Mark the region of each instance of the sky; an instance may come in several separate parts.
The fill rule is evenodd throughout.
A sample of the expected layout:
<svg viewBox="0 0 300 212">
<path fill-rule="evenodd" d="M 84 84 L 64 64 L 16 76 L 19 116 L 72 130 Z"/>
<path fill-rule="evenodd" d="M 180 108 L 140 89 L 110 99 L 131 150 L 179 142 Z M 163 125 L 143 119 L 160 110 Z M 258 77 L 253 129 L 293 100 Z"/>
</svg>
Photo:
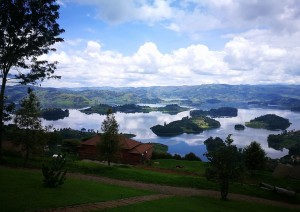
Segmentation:
<svg viewBox="0 0 300 212">
<path fill-rule="evenodd" d="M 126 87 L 164 86 L 214 84 L 300 84 L 300 0 L 294 0 L 157 0 L 59 0 L 60 8 L 60 17 L 58 22 L 65 31 L 62 35 L 64 42 L 55 44 L 57 51 L 44 56 L 40 58 L 59 62 L 56 72 L 63 79 L 46 81 L 42 86 L 61 87 L 96 87 L 103 86 Z"/>
</svg>

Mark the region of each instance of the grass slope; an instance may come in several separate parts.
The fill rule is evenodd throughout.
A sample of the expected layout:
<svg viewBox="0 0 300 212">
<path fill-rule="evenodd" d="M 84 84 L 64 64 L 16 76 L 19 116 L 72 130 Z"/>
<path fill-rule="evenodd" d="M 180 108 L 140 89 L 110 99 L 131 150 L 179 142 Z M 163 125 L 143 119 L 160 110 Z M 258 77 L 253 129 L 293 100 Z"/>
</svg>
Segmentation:
<svg viewBox="0 0 300 212">
<path fill-rule="evenodd" d="M 139 211 L 166 211 L 166 212 L 170 211 L 174 212 L 179 211 L 203 211 L 207 212 L 228 211 L 232 211 L 241 212 L 239 211 L 248 212 L 263 212 L 270 211 L 274 212 L 291 211 L 297 211 L 290 209 L 284 208 L 253 203 L 244 202 L 238 201 L 222 201 L 218 199 L 209 198 L 205 197 L 200 197 L 194 196 L 196 197 L 174 197 L 166 199 L 162 199 L 158 200 L 120 207 L 106 210 L 110 212 L 118 211 L 127 212 L 132 211 L 130 212 Z"/>
<path fill-rule="evenodd" d="M 15 212 L 41 209 L 64 206 L 87 203 L 105 201 L 129 197 L 151 194 L 152 192 L 126 188 L 112 185 L 107 185 L 100 183 L 86 180 L 82 180 L 67 178 L 65 184 L 56 189 L 43 187 L 42 182 L 42 175 L 41 173 L 25 170 L 8 168 L 0 166 L 0 186 L 1 190 L 0 195 L 0 211 L 6 211 Z"/>
</svg>

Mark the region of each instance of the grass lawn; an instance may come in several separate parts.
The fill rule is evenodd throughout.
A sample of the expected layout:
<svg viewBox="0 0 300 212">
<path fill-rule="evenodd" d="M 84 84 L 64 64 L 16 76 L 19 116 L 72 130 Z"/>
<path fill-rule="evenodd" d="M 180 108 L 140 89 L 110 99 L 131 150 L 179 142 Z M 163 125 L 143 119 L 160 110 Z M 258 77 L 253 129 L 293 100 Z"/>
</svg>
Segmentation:
<svg viewBox="0 0 300 212">
<path fill-rule="evenodd" d="M 104 201 L 129 197 L 152 194 L 153 192 L 127 188 L 112 185 L 108 185 L 92 181 L 67 178 L 66 182 L 60 187 L 55 189 L 43 187 L 42 180 L 42 173 L 34 172 L 27 170 L 15 169 L 3 167 L 0 166 L 0 186 L 1 190 L 0 195 L 0 211 L 24 211 L 49 208 L 63 206 L 86 203 Z"/>
<path fill-rule="evenodd" d="M 180 212 L 183 211 L 206 211 L 204 212 L 232 211 L 241 212 L 239 211 L 248 212 L 265 212 L 270 211 L 275 212 L 279 212 L 286 211 L 284 212 L 293 211 L 297 211 L 295 210 L 289 209 L 272 206 L 258 204 L 256 203 L 252 203 L 237 201 L 222 201 L 218 199 L 203 197 L 193 196 L 195 197 L 174 197 L 152 201 L 147 202 L 115 208 L 106 210 L 110 212 L 119 211 L 125 212 L 146 211 L 157 211 L 155 212 L 164 211 Z"/>
<path fill-rule="evenodd" d="M 192 174 L 204 175 L 205 171 L 205 163 L 198 161 L 177 160 L 173 159 L 156 159 L 158 160 L 153 160 L 153 166 L 157 168 L 169 169 L 178 171 L 187 172 L 194 173 Z M 180 166 L 183 168 L 176 168 L 176 166 Z"/>
<path fill-rule="evenodd" d="M 172 169 L 177 165 L 183 166 L 182 171 L 195 172 L 201 176 L 191 176 L 179 174 L 162 173 L 150 170 L 146 170 L 138 167 L 124 166 L 115 166 L 109 167 L 105 165 L 88 161 L 70 161 L 67 165 L 69 171 L 98 175 L 116 179 L 127 180 L 131 180 L 159 184 L 184 187 L 190 187 L 202 189 L 206 189 L 219 190 L 216 183 L 206 180 L 206 178 L 202 176 L 205 171 L 205 163 L 201 162 L 166 159 L 159 160 L 154 160 L 159 162 L 159 164 L 154 164 L 155 168 Z M 263 190 L 258 187 L 258 182 L 263 182 L 285 188 L 289 187 L 299 192 L 300 180 L 293 181 L 288 179 L 277 179 L 273 178 L 270 172 L 262 172 L 264 173 L 258 174 L 250 179 L 246 179 L 244 184 L 236 183 L 230 185 L 229 191 L 233 193 L 238 193 L 258 197 L 295 203 L 300 202 L 300 197 L 299 193 L 296 197 L 288 197 Z M 22 158 L 8 158 L 8 164 L 20 166 L 22 163 Z M 41 162 L 32 159 L 29 164 L 33 167 L 41 167 Z M 247 184 L 248 181 L 251 184 Z"/>
</svg>

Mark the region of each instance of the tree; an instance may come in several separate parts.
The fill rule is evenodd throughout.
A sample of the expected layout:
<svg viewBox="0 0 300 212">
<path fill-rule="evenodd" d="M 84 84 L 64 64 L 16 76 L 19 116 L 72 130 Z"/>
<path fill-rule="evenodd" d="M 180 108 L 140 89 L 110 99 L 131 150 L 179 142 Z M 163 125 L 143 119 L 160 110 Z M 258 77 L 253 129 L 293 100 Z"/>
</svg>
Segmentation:
<svg viewBox="0 0 300 212">
<path fill-rule="evenodd" d="M 45 187 L 55 188 L 56 187 L 63 184 L 66 178 L 65 176 L 67 172 L 67 171 L 64 167 L 66 162 L 65 157 L 65 155 L 61 155 L 59 154 L 52 158 L 52 159 L 51 163 L 47 165 L 43 164 L 42 167 L 42 171 L 44 178 L 43 182 Z"/>
<path fill-rule="evenodd" d="M 195 161 L 201 161 L 201 159 L 192 152 L 189 153 L 184 156 L 184 160 Z"/>
<path fill-rule="evenodd" d="M 0 75 L 2 79 L 0 95 L 0 162 L 3 158 L 2 146 L 4 109 L 5 90 L 7 82 L 14 84 L 36 84 L 46 79 L 61 77 L 54 75 L 57 62 L 50 63 L 50 62 L 40 59 L 39 56 L 56 50 L 53 46 L 56 42 L 61 42 L 64 40 L 58 36 L 64 32 L 56 21 L 59 17 L 59 6 L 56 2 L 56 0 L 0 0 Z"/>
<path fill-rule="evenodd" d="M 103 122 L 101 128 L 101 129 L 103 133 L 102 138 L 100 143 L 98 144 L 101 156 L 107 161 L 109 167 L 111 162 L 114 158 L 120 149 L 119 145 L 118 134 L 118 124 L 115 118 L 111 109 L 110 108 L 107 112 L 106 118 Z"/>
<path fill-rule="evenodd" d="M 217 148 L 216 146 L 213 150 L 209 151 L 205 154 L 209 162 L 209 165 L 207 169 L 205 174 L 208 180 L 214 180 L 219 184 L 220 188 L 221 196 L 222 200 L 226 200 L 228 194 L 230 181 L 233 181 L 239 179 L 242 173 L 241 154 L 237 147 L 231 144 L 234 142 L 229 134 L 225 141 L 225 142 L 220 143 Z"/>
<path fill-rule="evenodd" d="M 244 148 L 243 152 L 245 163 L 246 168 L 251 171 L 260 170 L 264 168 L 266 161 L 266 154 L 264 150 L 262 148 L 260 144 L 254 141 Z"/>
<path fill-rule="evenodd" d="M 34 152 L 37 148 L 41 146 L 41 140 L 42 142 L 41 136 L 43 129 L 41 124 L 40 113 L 40 104 L 38 99 L 30 88 L 28 91 L 28 96 L 23 99 L 20 103 L 20 108 L 16 112 L 14 122 L 18 128 L 16 134 L 16 143 L 20 145 L 25 152 L 25 163 L 26 165 L 30 154 Z"/>
</svg>

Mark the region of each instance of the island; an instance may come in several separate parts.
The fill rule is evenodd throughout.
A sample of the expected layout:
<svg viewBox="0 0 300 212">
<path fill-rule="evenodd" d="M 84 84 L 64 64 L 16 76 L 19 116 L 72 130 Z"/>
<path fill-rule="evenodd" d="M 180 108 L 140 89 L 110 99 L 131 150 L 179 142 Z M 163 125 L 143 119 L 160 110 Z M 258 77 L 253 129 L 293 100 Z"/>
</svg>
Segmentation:
<svg viewBox="0 0 300 212">
<path fill-rule="evenodd" d="M 256 128 L 261 128 L 271 130 L 283 130 L 287 129 L 290 125 L 291 124 L 288 119 L 278 116 L 274 114 L 269 114 L 258 117 L 254 118 L 255 119 L 250 120 L 250 122 L 246 122 L 245 124 L 247 127 Z"/>
<path fill-rule="evenodd" d="M 202 116 L 209 116 L 214 118 L 221 117 L 236 117 L 238 114 L 238 110 L 237 108 L 229 107 L 220 107 L 222 108 L 214 109 L 210 109 L 209 111 L 199 110 L 194 110 L 190 111 L 190 115 L 193 117 Z"/>
<path fill-rule="evenodd" d="M 85 109 L 80 111 L 88 114 L 95 113 L 97 113 L 102 115 L 106 114 L 108 109 L 112 109 L 113 114 L 114 113 L 118 112 L 129 113 L 148 113 L 154 111 L 159 111 L 163 113 L 167 113 L 173 115 L 177 114 L 184 111 L 189 110 L 189 108 L 178 106 L 180 105 L 174 104 L 167 105 L 163 107 L 156 107 L 144 106 L 133 104 L 117 105 L 113 106 L 105 104 L 100 104 Z"/>
<path fill-rule="evenodd" d="M 241 124 L 237 124 L 234 126 L 235 130 L 244 130 L 245 128 L 245 126 Z"/>
<path fill-rule="evenodd" d="M 41 117 L 47 120 L 56 121 L 54 120 L 64 119 L 64 118 L 69 116 L 69 111 L 68 109 L 64 110 L 59 108 L 49 108 L 45 109 L 42 109 L 41 112 Z"/>
<path fill-rule="evenodd" d="M 281 134 L 276 135 L 274 134 L 270 134 L 268 137 L 268 146 L 272 148 L 277 150 L 281 150 L 284 148 L 289 149 L 289 155 L 300 155 L 300 130 L 295 131 L 295 130 L 288 131 L 284 130 Z"/>
<path fill-rule="evenodd" d="M 180 120 L 174 121 L 167 124 L 166 123 L 162 126 L 163 125 L 156 125 L 152 127 L 151 128 L 152 132 L 159 136 L 164 137 L 170 137 L 179 135 L 185 133 L 193 133 L 195 134 L 203 132 L 205 130 L 216 128 L 220 128 L 220 122 L 217 121 L 211 118 L 203 116 L 198 116 L 200 117 L 195 117 L 193 118 L 189 117 L 185 117 Z"/>
</svg>

